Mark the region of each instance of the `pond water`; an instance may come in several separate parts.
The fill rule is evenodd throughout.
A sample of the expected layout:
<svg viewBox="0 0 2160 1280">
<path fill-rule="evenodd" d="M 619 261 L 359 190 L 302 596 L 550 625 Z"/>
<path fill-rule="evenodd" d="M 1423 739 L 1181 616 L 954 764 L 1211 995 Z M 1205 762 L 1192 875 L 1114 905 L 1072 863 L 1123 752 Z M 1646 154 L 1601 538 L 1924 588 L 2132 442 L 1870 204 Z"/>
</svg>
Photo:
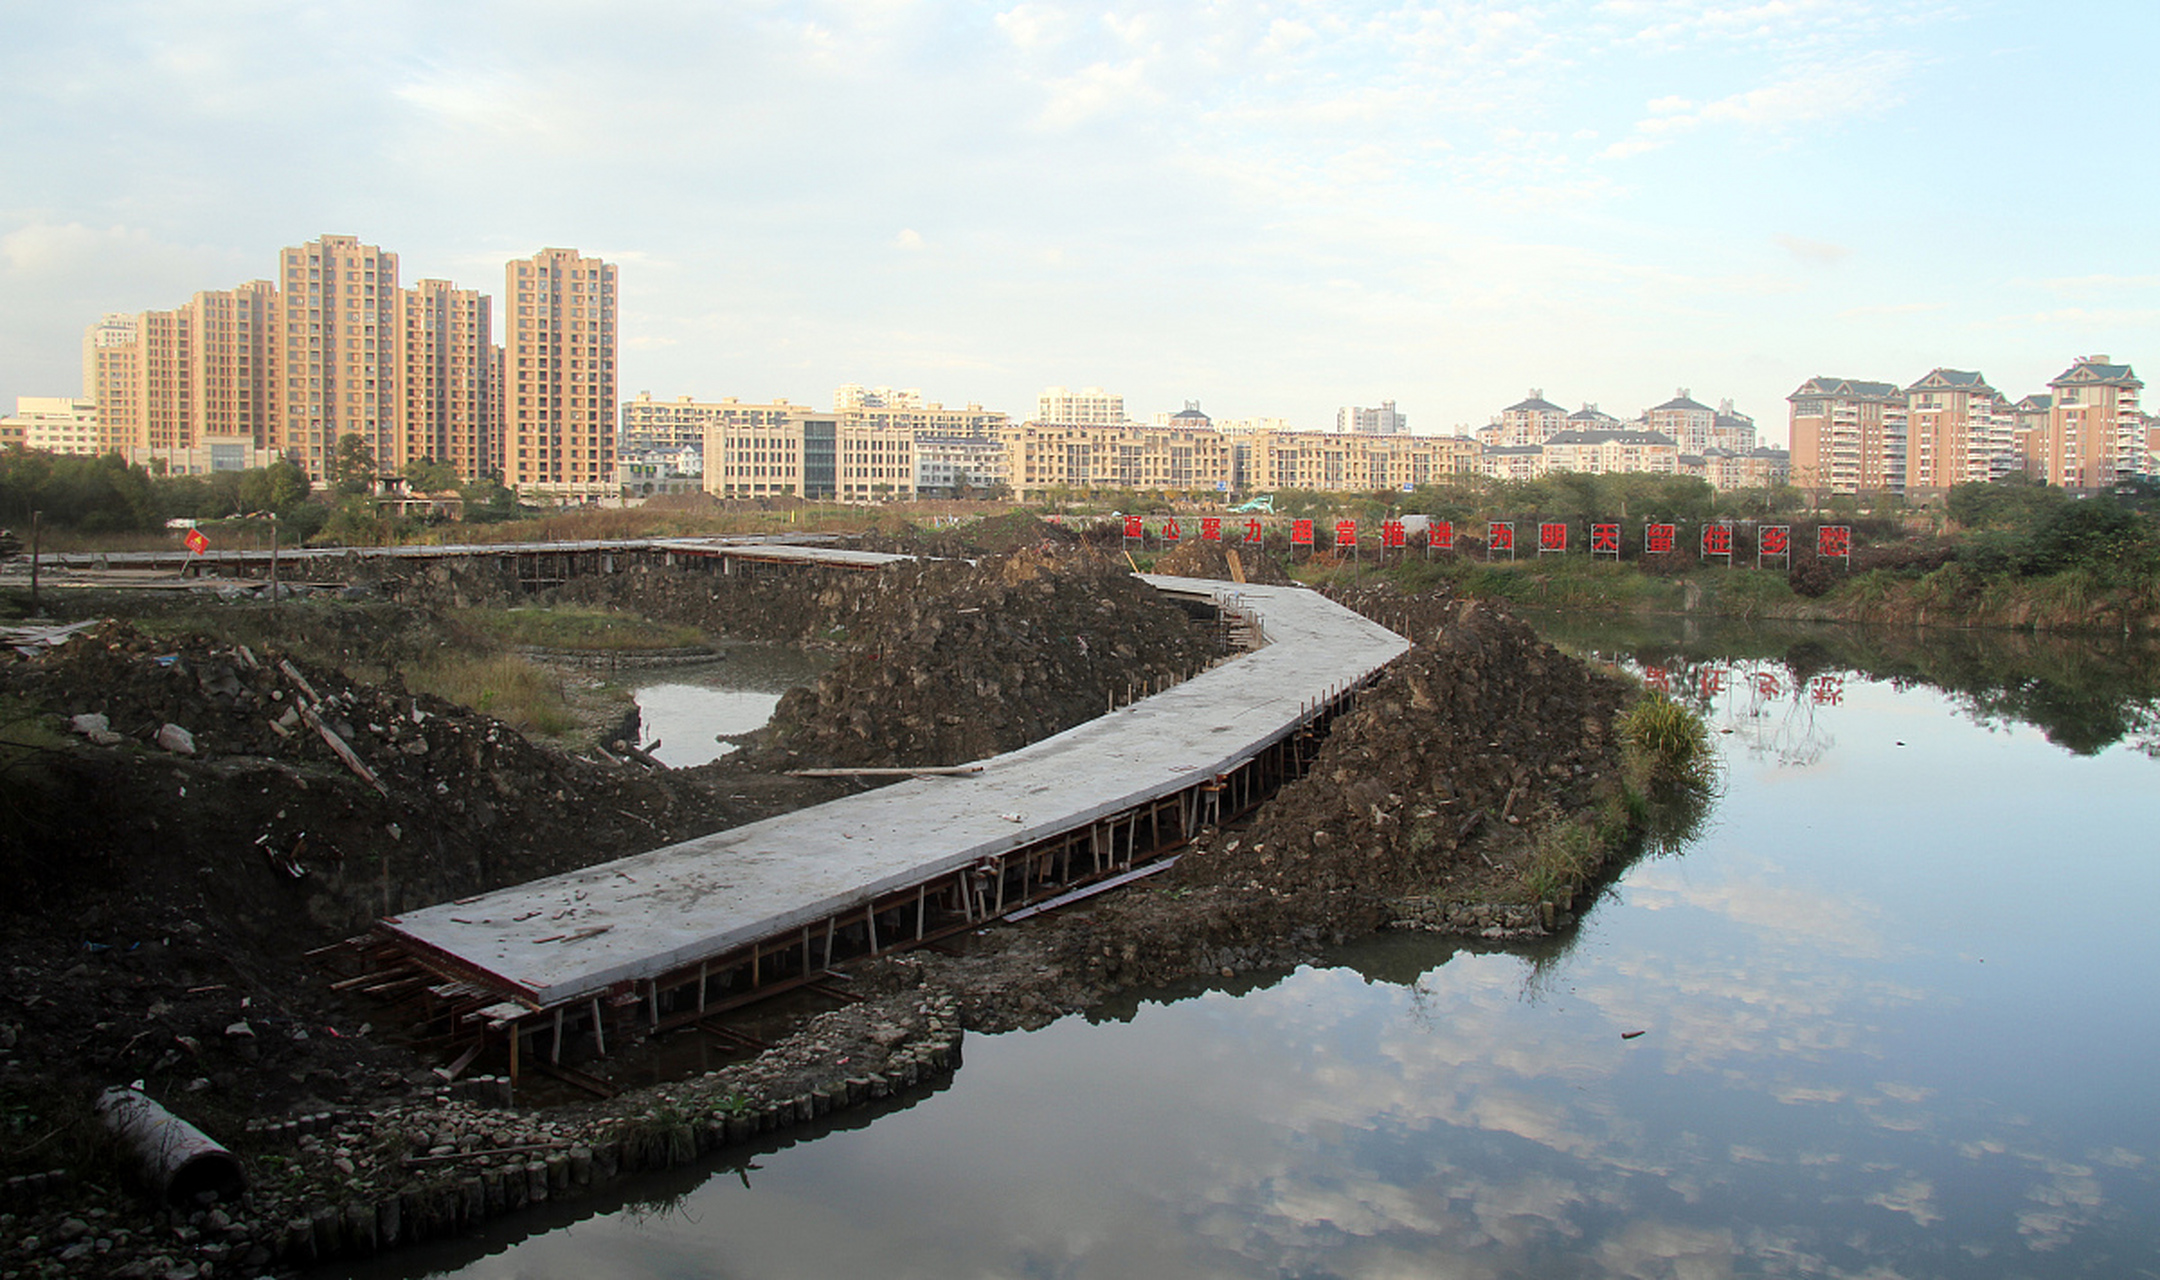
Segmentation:
<svg viewBox="0 0 2160 1280">
<path fill-rule="evenodd" d="M 720 661 L 658 671 L 632 691 L 640 712 L 643 741 L 662 743 L 652 754 L 669 767 L 682 768 L 707 763 L 733 751 L 735 746 L 719 738 L 748 733 L 767 725 L 782 696 L 792 688 L 811 684 L 832 664 L 829 656 L 786 647 L 735 643 L 723 649 Z"/>
<path fill-rule="evenodd" d="M 2008 639 L 1868 641 L 1845 632 L 1654 634 L 1555 624 L 1706 708 L 1726 759 L 1725 794 L 1690 844 L 1630 867 L 1569 938 L 1533 952 L 1471 951 L 1423 936 L 1385 935 L 1291 972 L 1152 994 L 1030 1033 L 972 1037 L 951 1087 L 862 1126 L 655 1185 L 651 1199 L 516 1241 L 517 1229 L 400 1260 L 404 1274 L 795 1277 L 1994 1276 L 2153 1275 L 2160 1266 L 2160 1113 L 2150 1089 L 2160 1051 L 2160 935 L 2145 917 L 2160 890 L 2160 686 L 2144 656 Z"/>
</svg>

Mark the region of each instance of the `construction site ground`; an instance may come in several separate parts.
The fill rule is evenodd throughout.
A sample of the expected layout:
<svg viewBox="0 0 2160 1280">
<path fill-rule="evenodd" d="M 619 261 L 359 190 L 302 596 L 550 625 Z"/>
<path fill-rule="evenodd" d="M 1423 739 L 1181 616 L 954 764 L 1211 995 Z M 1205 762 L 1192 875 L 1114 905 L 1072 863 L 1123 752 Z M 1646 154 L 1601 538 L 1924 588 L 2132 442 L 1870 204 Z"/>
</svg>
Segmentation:
<svg viewBox="0 0 2160 1280">
<path fill-rule="evenodd" d="M 100 623 L 60 644 L 0 660 L 0 717 L 7 725 L 0 851 L 0 1164 L 0 1273 L 162 1275 L 277 1271 L 313 1255 L 296 1243 L 294 1218 L 413 1182 L 408 1156 L 647 1129 L 696 1088 L 746 1115 L 854 1081 L 862 1090 L 927 1073 L 928 1051 L 959 1033 L 1039 1025 L 1127 988 L 1295 964 L 1342 940 L 1403 921 L 1455 931 L 1481 946 L 1567 927 L 1569 901 L 1539 903 L 1523 886 L 1540 840 L 1610 812 L 1621 766 L 1612 728 L 1626 685 L 1554 651 L 1497 609 L 1375 586 L 1344 602 L 1415 642 L 1334 726 L 1309 774 L 1238 822 L 1203 834 L 1170 872 L 1084 904 L 855 967 L 841 999 L 805 994 L 742 1019 L 737 1044 L 668 1038 L 574 1064 L 629 1091 L 609 1102 L 536 1080 L 512 1109 L 479 1110 L 444 1087 L 449 1052 L 405 1045 L 387 1009 L 331 991 L 335 972 L 309 953 L 358 932 L 376 918 L 587 865 L 830 799 L 869 783 L 785 776 L 790 767 L 956 764 L 1020 746 L 1089 719 L 1134 690 L 1180 680 L 1223 658 L 1219 636 L 1132 578 L 1122 557 L 1040 524 L 994 531 L 1003 543 L 977 565 L 920 562 L 867 572 L 812 569 L 733 579 L 662 569 L 573 580 L 538 601 L 605 605 L 730 636 L 831 646 L 837 661 L 815 686 L 789 695 L 760 741 L 714 765 L 665 772 L 534 745 L 490 717 L 294 655 L 302 649 L 393 672 L 399 650 L 435 636 L 437 609 L 536 602 L 483 572 L 440 561 L 373 582 L 370 601 L 309 617 L 314 642 L 287 652 L 206 636 L 155 639 L 129 623 L 123 596 L 47 600 Z M 155 1212 L 127 1185 L 127 1159 L 90 1112 L 97 1090 L 132 1081 L 251 1160 L 257 1188 L 245 1204 Z M 1224 558 L 1195 545 L 1164 571 L 1227 577 Z M 284 1121 L 339 1116 L 331 1137 L 296 1143 Z M 288 712 L 301 688 L 324 707 L 324 733 Z M 1282 566 L 1254 557 L 1239 567 L 1254 580 L 1281 580 Z"/>
</svg>

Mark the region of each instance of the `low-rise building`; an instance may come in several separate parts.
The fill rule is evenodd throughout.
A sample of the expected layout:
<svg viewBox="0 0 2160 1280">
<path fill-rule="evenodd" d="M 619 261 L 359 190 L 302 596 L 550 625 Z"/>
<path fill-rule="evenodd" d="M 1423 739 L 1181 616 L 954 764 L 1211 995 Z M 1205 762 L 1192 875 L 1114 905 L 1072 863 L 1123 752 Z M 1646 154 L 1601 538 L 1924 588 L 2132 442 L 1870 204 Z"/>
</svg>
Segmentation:
<svg viewBox="0 0 2160 1280">
<path fill-rule="evenodd" d="M 1543 444 L 1542 472 L 1633 473 L 1672 474 L 1677 468 L 1679 451 L 1672 437 L 1637 426 L 1588 430 L 1565 430 L 1554 435 Z"/>
<path fill-rule="evenodd" d="M 0 421 L 0 445 L 19 444 L 29 449 L 65 455 L 94 456 L 105 451 L 96 401 L 91 398 L 19 396 L 13 416 Z"/>
</svg>

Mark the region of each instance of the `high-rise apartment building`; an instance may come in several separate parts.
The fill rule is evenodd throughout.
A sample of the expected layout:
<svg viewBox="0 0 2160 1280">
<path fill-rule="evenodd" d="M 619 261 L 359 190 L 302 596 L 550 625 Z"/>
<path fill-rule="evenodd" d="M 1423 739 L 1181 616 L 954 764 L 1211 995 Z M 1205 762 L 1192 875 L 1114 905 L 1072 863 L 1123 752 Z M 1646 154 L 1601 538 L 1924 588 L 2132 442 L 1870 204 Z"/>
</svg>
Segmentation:
<svg viewBox="0 0 2160 1280">
<path fill-rule="evenodd" d="M 503 466 L 505 482 L 522 492 L 568 501 L 593 500 L 614 493 L 618 268 L 570 249 L 549 248 L 506 266 L 503 414 L 504 421 Z"/>
<path fill-rule="evenodd" d="M 279 282 L 281 308 L 278 357 L 282 373 L 282 413 L 268 443 L 318 478 L 328 475 L 343 436 L 358 435 L 373 452 L 379 467 L 393 470 L 404 461 L 401 360 L 398 320 L 398 256 L 348 235 L 329 235 L 280 251 Z"/>
<path fill-rule="evenodd" d="M 2045 443 L 2044 479 L 2068 488 L 2097 489 L 2111 486 L 2127 475 L 2142 473 L 2148 464 L 2145 420 L 2138 406 L 2142 384 L 2129 365 L 2112 364 L 2106 354 L 2082 357 L 2049 384 L 2052 392 Z"/>
<path fill-rule="evenodd" d="M 1568 427 L 1568 411 L 1545 398 L 1541 388 L 1532 388 L 1526 398 L 1504 409 L 1491 424 L 1477 432 L 1477 439 L 1487 447 L 1508 448 L 1540 444 Z"/>
<path fill-rule="evenodd" d="M 1907 432 L 1905 493 L 1916 498 L 1942 494 L 1955 484 L 1991 480 L 2012 468 L 2016 418 L 2009 402 L 1977 372 L 1937 368 L 1906 389 Z"/>
<path fill-rule="evenodd" d="M 1377 408 L 1345 406 L 1338 409 L 1336 432 L 1383 435 L 1399 435 L 1408 433 L 1407 418 L 1397 411 L 1393 400 L 1383 400 Z"/>
<path fill-rule="evenodd" d="M 1038 398 L 1038 406 L 1034 421 L 1049 425 L 1118 426 L 1126 421 L 1123 397 L 1098 387 L 1088 387 L 1076 392 L 1061 385 L 1046 389 Z"/>
<path fill-rule="evenodd" d="M 1791 484 L 1819 493 L 1902 492 L 1906 438 L 1906 396 L 1897 384 L 1816 376 L 1787 397 L 1790 406 Z"/>
<path fill-rule="evenodd" d="M 399 410 L 403 427 L 391 456 L 377 455 L 384 471 L 400 470 L 407 462 L 426 459 L 448 464 L 466 478 L 494 473 L 500 467 L 500 384 L 496 381 L 497 351 L 492 341 L 492 299 L 477 290 L 459 289 L 446 280 L 423 279 L 397 295 L 398 381 L 404 395 Z"/>
</svg>

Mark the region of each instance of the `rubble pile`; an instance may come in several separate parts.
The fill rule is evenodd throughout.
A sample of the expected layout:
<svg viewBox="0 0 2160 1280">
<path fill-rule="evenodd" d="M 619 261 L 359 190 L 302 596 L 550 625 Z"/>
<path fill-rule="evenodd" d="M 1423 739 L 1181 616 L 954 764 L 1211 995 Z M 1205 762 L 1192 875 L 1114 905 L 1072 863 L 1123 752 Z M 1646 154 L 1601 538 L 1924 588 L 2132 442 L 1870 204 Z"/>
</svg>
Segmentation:
<svg viewBox="0 0 2160 1280">
<path fill-rule="evenodd" d="M 1247 544 L 1231 548 L 1222 543 L 1188 538 L 1158 557 L 1150 570 L 1157 574 L 1195 578 L 1229 580 L 1233 578 L 1229 561 L 1230 551 L 1236 551 L 1244 582 L 1267 585 L 1288 584 L 1293 580 L 1275 556 L 1260 546 Z"/>
<path fill-rule="evenodd" d="M 1085 551 L 1019 550 L 972 569 L 951 565 L 913 566 L 907 588 L 882 594 L 878 611 L 857 616 L 852 652 L 810 688 L 784 696 L 760 753 L 767 762 L 826 766 L 953 765 L 988 757 L 1044 738 L 1201 671 L 1222 654 L 1215 637 L 1131 576 L 1120 562 Z"/>
</svg>

